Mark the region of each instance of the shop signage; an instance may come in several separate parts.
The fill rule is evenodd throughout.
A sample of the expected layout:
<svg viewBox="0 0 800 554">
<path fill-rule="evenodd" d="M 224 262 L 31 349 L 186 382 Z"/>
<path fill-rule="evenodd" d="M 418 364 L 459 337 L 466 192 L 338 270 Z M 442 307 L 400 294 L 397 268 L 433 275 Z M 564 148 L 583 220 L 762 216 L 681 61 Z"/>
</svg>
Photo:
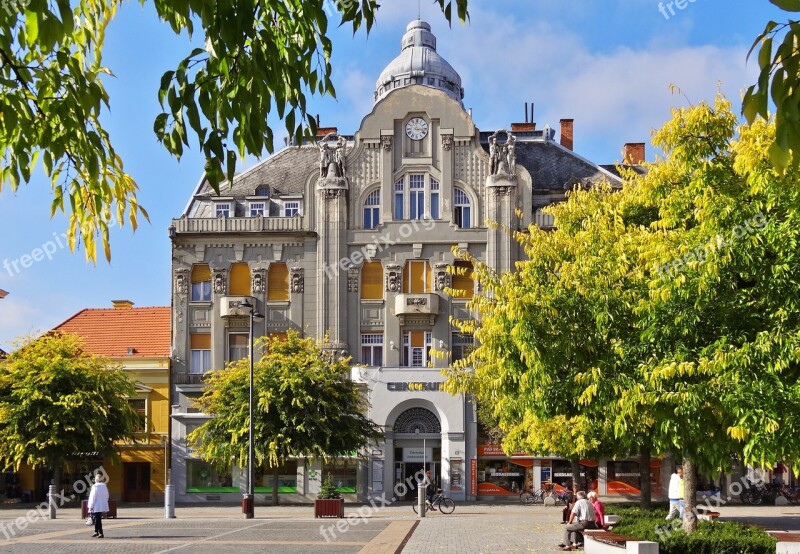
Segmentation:
<svg viewBox="0 0 800 554">
<path fill-rule="evenodd" d="M 475 496 L 477 495 L 478 484 L 477 465 L 477 459 L 473 457 L 470 461 L 470 495 Z"/>
<path fill-rule="evenodd" d="M 432 462 L 432 448 L 420 448 L 412 447 L 410 448 L 403 448 L 403 462 Z"/>
<path fill-rule="evenodd" d="M 507 457 L 503 450 L 501 446 L 497 445 L 487 444 L 482 445 L 478 445 L 478 456 L 485 457 Z M 516 452 L 511 455 L 514 456 L 525 456 L 527 457 L 531 455 L 524 452 Z"/>
<path fill-rule="evenodd" d="M 387 387 L 388 391 L 396 392 L 417 391 L 421 392 L 428 391 L 440 391 L 442 387 L 443 382 L 388 382 Z"/>
</svg>

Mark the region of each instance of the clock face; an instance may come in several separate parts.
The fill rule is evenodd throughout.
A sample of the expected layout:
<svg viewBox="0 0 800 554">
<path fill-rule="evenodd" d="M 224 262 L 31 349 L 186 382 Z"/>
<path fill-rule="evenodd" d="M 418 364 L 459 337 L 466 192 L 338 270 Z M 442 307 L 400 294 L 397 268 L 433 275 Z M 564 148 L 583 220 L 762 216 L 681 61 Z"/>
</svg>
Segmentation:
<svg viewBox="0 0 800 554">
<path fill-rule="evenodd" d="M 421 140 L 428 134 L 428 125 L 426 121 L 418 116 L 409 120 L 405 128 L 407 136 L 413 140 Z"/>
</svg>

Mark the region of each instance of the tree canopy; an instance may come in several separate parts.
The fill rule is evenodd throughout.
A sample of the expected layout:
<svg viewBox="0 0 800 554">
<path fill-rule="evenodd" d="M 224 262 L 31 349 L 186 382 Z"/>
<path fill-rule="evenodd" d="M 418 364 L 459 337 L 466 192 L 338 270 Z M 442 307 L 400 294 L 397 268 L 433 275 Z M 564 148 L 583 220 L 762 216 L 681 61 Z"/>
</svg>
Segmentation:
<svg viewBox="0 0 800 554">
<path fill-rule="evenodd" d="M 800 279 L 800 259 L 796 247 L 800 229 L 800 173 L 791 167 L 781 174 L 771 165 L 768 149 L 775 135 L 775 124 L 761 120 L 739 127 L 728 101 L 719 96 L 714 103 L 673 110 L 673 119 L 654 135 L 654 145 L 665 154 L 642 174 L 626 171 L 622 189 L 616 192 L 607 187 L 573 191 L 565 203 L 551 209 L 558 230 L 547 233 L 534 227 L 516 235 L 530 259 L 518 263 L 516 272 L 498 276 L 482 265 L 475 274 L 486 292 L 473 299 L 471 305 L 481 316 L 474 335 L 480 344 L 464 362 L 453 367 L 447 387 L 476 394 L 479 401 L 493 403 L 495 415 L 508 434 L 503 447 L 555 448 L 563 454 L 563 446 L 548 444 L 541 435 L 557 436 L 551 425 L 568 428 L 577 454 L 594 448 L 615 454 L 636 454 L 643 440 L 657 452 L 671 451 L 705 472 L 728 470 L 733 456 L 748 464 L 768 466 L 779 460 L 797 460 L 800 452 L 800 307 L 794 298 Z"/>
<path fill-rule="evenodd" d="M 377 0 L 190 0 L 184 1 L 154 0 L 157 15 L 177 34 L 202 32 L 205 48 L 192 50 L 154 86 L 164 111 L 154 119 L 155 136 L 176 159 L 194 142 L 204 155 L 206 176 L 216 189 L 223 179 L 233 180 L 238 159 L 273 151 L 274 125 L 278 119 L 294 139 L 315 135 L 315 120 L 307 111 L 308 95 L 335 95 L 331 64 L 332 44 L 326 35 L 330 21 L 326 10 L 335 9 L 342 25 L 351 24 L 354 33 L 364 26 L 369 33 L 379 8 Z M 39 160 L 52 188 L 51 216 L 60 210 L 69 216 L 67 235 L 72 250 L 81 238 L 88 259 L 96 260 L 97 240 L 103 246 L 105 257 L 110 260 L 109 224 L 129 222 L 135 231 L 139 217 L 148 215 L 136 200 L 137 183 L 127 172 L 102 123 L 102 111 L 112 106 L 103 82 L 113 71 L 101 63 L 106 30 L 121 4 L 121 0 L 8 0 L 0 10 L 0 190 L 29 182 Z M 467 19 L 467 0 L 454 0 L 459 19 Z M 452 0 L 434 0 L 451 22 Z"/>
<path fill-rule="evenodd" d="M 327 458 L 350 455 L 373 439 L 382 437 L 381 430 L 366 416 L 367 398 L 350 379 L 349 359 L 335 358 L 323 349 L 325 345 L 310 338 L 303 338 L 295 331 L 290 331 L 285 341 L 275 337 L 262 337 L 257 343 L 264 348 L 264 355 L 254 363 L 254 454 L 256 466 L 277 467 L 289 458 Z M 225 369 L 208 373 L 205 392 L 197 401 L 198 408 L 212 417 L 188 436 L 189 442 L 202 458 L 222 468 L 230 468 L 232 464 L 247 468 L 249 421 L 249 358 L 229 364 Z"/>
<path fill-rule="evenodd" d="M 128 398 L 135 396 L 135 386 L 121 369 L 113 367 L 106 359 L 85 353 L 81 339 L 73 335 L 48 334 L 27 342 L 0 362 L 0 462 L 3 467 L 17 469 L 24 463 L 34 467 L 51 467 L 58 478 L 61 462 L 77 453 L 98 452 L 103 456 L 114 451 L 119 441 L 135 439 L 136 428 L 141 424 L 139 416 L 129 403 Z"/>
</svg>

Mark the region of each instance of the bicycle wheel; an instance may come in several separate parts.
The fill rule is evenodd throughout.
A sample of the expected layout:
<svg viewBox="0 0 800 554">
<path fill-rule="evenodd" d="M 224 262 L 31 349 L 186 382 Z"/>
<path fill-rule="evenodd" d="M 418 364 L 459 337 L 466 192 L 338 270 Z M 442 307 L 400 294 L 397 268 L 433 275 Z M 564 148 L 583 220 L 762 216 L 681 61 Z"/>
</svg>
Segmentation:
<svg viewBox="0 0 800 554">
<path fill-rule="evenodd" d="M 535 496 L 531 493 L 527 491 L 526 491 L 520 494 L 520 500 L 522 504 L 529 505 L 533 503 L 534 503 Z"/>
<path fill-rule="evenodd" d="M 796 490 L 794 491 L 788 491 L 786 495 L 785 495 L 787 499 L 788 502 L 793 505 L 797 505 L 800 500 L 800 493 Z"/>
<path fill-rule="evenodd" d="M 455 509 L 455 503 L 452 499 L 448 498 L 443 498 L 439 503 L 439 508 L 442 513 L 447 514 L 452 513 Z"/>
<path fill-rule="evenodd" d="M 415 502 L 412 504 L 412 508 L 415 514 L 418 514 L 418 504 L 419 503 Z"/>
</svg>

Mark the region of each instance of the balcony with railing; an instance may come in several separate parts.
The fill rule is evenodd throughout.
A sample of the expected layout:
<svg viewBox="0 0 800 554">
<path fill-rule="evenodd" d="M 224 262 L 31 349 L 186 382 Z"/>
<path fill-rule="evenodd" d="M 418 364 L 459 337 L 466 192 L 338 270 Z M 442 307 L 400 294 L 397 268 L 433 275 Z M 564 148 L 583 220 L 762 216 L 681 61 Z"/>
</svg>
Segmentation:
<svg viewBox="0 0 800 554">
<path fill-rule="evenodd" d="M 439 295 L 432 293 L 405 294 L 398 294 L 395 299 L 395 315 L 401 319 L 401 325 L 405 324 L 407 319 L 428 319 L 432 325 L 439 312 Z"/>
<path fill-rule="evenodd" d="M 194 218 L 182 217 L 171 222 L 175 234 L 220 233 L 224 232 L 245 233 L 280 232 L 295 232 L 302 231 L 306 228 L 304 216 L 279 217 L 229 217 L 207 218 Z"/>
</svg>

